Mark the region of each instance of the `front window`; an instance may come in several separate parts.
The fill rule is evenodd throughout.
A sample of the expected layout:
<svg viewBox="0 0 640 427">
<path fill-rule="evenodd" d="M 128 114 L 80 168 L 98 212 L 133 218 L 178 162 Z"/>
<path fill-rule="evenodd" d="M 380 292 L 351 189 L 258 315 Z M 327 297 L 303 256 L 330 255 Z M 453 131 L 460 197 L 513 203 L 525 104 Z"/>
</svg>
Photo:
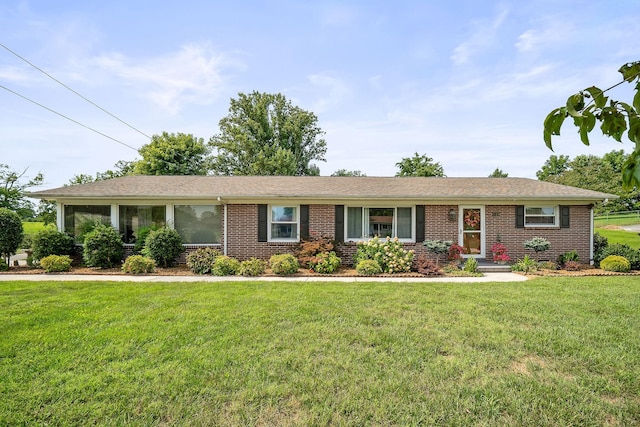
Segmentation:
<svg viewBox="0 0 640 427">
<path fill-rule="evenodd" d="M 554 206 L 538 207 L 534 207 L 527 206 L 525 209 L 525 226 L 534 227 L 552 227 L 558 225 L 557 216 L 558 208 Z"/>
<path fill-rule="evenodd" d="M 270 223 L 269 227 L 270 233 L 270 240 L 298 241 L 298 208 L 293 206 L 271 206 Z"/>
<path fill-rule="evenodd" d="M 64 231 L 75 238 L 76 243 L 82 243 L 84 235 L 93 229 L 96 223 L 111 224 L 111 207 L 108 205 L 64 205 Z"/>
<path fill-rule="evenodd" d="M 129 206 L 120 205 L 119 210 L 119 230 L 123 238 L 124 243 L 135 243 L 140 229 L 147 228 L 160 228 L 166 224 L 166 209 L 164 205 L 148 206 L 127 205 Z"/>
<path fill-rule="evenodd" d="M 217 244 L 221 243 L 222 229 L 222 222 L 221 207 L 217 205 L 176 205 L 174 209 L 175 228 L 182 238 L 185 244 Z"/>
<path fill-rule="evenodd" d="M 397 237 L 400 239 L 409 240 L 413 240 L 413 209 L 410 207 L 393 207 L 389 208 L 367 207 L 348 207 L 346 215 L 346 234 L 348 240 L 357 240 L 376 237 L 377 236 L 382 238 L 391 237 Z"/>
</svg>

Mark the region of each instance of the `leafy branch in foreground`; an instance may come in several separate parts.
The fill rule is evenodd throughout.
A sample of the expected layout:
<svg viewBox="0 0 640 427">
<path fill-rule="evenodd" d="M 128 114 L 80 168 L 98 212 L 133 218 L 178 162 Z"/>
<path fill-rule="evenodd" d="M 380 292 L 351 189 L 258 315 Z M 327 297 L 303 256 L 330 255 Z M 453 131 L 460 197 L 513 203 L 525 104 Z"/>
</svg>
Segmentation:
<svg viewBox="0 0 640 427">
<path fill-rule="evenodd" d="M 620 143 L 626 130 L 629 140 L 635 143 L 634 151 L 629 156 L 622 169 L 622 180 L 624 189 L 630 189 L 635 186 L 640 186 L 640 61 L 624 64 L 618 71 L 623 75 L 623 81 L 605 90 L 592 86 L 570 96 L 567 100 L 566 105 L 555 109 L 548 114 L 544 121 L 544 142 L 549 149 L 553 150 L 551 141 L 553 135 L 560 135 L 560 130 L 566 118 L 571 117 L 580 135 L 581 140 L 585 145 L 589 146 L 589 135 L 598 121 L 604 135 L 612 137 Z M 625 82 L 630 83 L 635 82 L 635 95 L 631 104 L 611 99 L 605 93 Z"/>
</svg>

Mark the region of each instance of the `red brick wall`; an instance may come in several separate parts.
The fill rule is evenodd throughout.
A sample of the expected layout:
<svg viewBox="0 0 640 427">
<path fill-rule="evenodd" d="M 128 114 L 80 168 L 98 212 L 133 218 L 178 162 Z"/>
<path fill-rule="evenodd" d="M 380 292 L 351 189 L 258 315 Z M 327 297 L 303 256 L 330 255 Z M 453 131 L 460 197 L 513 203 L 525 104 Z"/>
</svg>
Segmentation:
<svg viewBox="0 0 640 427">
<path fill-rule="evenodd" d="M 545 227 L 527 228 L 515 228 L 515 206 L 486 206 L 485 212 L 486 218 L 486 230 L 487 258 L 491 256 L 490 252 L 491 246 L 499 238 L 506 247 L 512 259 L 521 259 L 526 253 L 534 258 L 535 252 L 524 248 L 524 242 L 534 237 L 543 237 L 550 241 L 550 250 L 540 254 L 540 259 L 551 260 L 555 261 L 559 255 L 572 250 L 577 250 L 581 262 L 589 263 L 591 250 L 590 245 L 591 234 L 590 221 L 590 206 L 570 206 L 570 228 L 549 228 Z"/>
<path fill-rule="evenodd" d="M 508 252 L 513 260 L 521 258 L 526 254 L 535 255 L 532 251 L 526 250 L 523 245 L 524 241 L 537 236 L 547 238 L 551 243 L 550 250 L 540 255 L 541 259 L 555 260 L 559 254 L 575 249 L 583 262 L 588 262 L 590 253 L 590 210 L 588 206 L 570 206 L 570 228 L 515 228 L 515 206 L 487 205 L 485 209 L 485 233 L 487 258 L 491 259 L 490 246 L 499 239 L 507 246 Z M 257 204 L 228 205 L 228 255 L 242 260 L 252 257 L 268 259 L 272 254 L 290 252 L 295 248 L 296 243 L 274 243 L 257 241 Z M 425 205 L 425 238 L 458 241 L 458 221 L 450 221 L 448 214 L 451 209 L 458 213 L 458 205 L 441 205 L 435 206 Z M 309 205 L 310 233 L 317 233 L 323 236 L 334 237 L 335 226 L 334 205 Z M 350 265 L 357 246 L 353 243 L 345 243 L 341 248 L 343 263 Z M 417 254 L 425 252 L 422 243 L 404 245 L 408 249 L 414 249 Z"/>
</svg>

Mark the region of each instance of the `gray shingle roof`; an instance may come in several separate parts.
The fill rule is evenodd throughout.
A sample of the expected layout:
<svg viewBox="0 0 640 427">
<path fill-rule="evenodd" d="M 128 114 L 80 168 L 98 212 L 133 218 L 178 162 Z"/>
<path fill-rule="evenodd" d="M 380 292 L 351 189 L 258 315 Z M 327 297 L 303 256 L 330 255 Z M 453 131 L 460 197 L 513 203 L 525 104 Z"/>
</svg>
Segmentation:
<svg viewBox="0 0 640 427">
<path fill-rule="evenodd" d="M 234 199 L 251 199 L 262 200 L 276 198 L 338 200 L 369 199 L 392 199 L 457 201 L 486 199 L 512 201 L 517 200 L 543 200 L 560 199 L 565 200 L 596 201 L 617 198 L 613 195 L 525 178 L 415 177 L 318 177 L 266 176 L 127 176 L 108 180 L 31 192 L 30 197 L 53 200 L 59 199 L 82 198 L 98 199 L 113 198 L 141 199 L 150 198 L 186 199 L 219 198 L 230 201 Z"/>
</svg>

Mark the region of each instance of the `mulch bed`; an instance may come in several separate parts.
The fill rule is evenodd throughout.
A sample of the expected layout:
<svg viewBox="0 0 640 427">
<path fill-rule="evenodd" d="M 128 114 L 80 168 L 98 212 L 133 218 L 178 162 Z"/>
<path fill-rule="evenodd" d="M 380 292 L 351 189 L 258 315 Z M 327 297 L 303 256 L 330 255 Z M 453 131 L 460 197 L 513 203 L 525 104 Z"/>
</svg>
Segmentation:
<svg viewBox="0 0 640 427">
<path fill-rule="evenodd" d="M 563 277 L 633 275 L 640 275 L 640 271 L 633 271 L 629 273 L 622 273 L 606 271 L 586 265 L 577 271 L 555 270 L 541 270 L 527 274 L 531 276 L 552 276 Z M 326 275 L 317 273 L 307 270 L 300 269 L 298 273 L 285 277 L 366 277 L 358 274 L 354 268 L 341 268 L 336 273 Z M 83 267 L 73 267 L 71 271 L 59 274 L 84 275 L 126 275 L 120 268 L 103 269 Z M 180 265 L 172 268 L 156 268 L 155 272 L 146 275 L 159 276 L 199 276 L 190 271 L 186 265 Z M 8 271 L 0 272 L 0 276 L 3 274 L 49 274 L 40 268 L 24 266 L 17 267 L 13 266 Z M 387 274 L 377 275 L 373 277 L 428 277 L 415 272 L 409 273 Z M 274 274 L 268 269 L 263 276 L 278 277 L 278 275 Z M 451 277 L 457 277 L 452 274 Z"/>
</svg>

